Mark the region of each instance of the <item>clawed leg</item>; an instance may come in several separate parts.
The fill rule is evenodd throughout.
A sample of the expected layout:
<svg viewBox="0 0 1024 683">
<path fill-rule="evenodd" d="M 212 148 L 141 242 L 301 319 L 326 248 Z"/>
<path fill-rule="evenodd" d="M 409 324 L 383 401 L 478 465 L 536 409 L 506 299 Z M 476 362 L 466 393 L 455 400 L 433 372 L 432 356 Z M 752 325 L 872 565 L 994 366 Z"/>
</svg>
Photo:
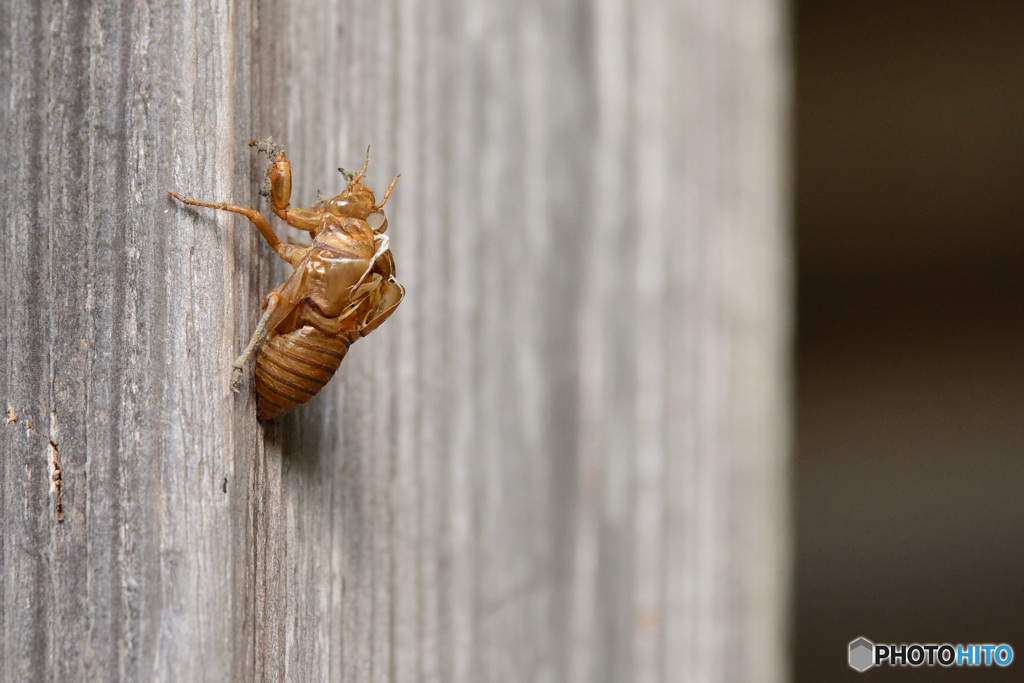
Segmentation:
<svg viewBox="0 0 1024 683">
<path fill-rule="evenodd" d="M 270 163 L 267 169 L 267 178 L 268 188 L 266 194 L 270 199 L 272 208 L 279 217 L 293 227 L 312 233 L 318 228 L 321 216 L 320 212 L 290 206 L 291 184 L 291 169 L 282 145 L 276 145 L 270 137 L 263 141 L 251 141 L 249 146 L 253 146 L 270 157 Z"/>
<path fill-rule="evenodd" d="M 233 392 L 238 393 L 241 377 L 245 366 L 266 334 L 272 317 L 280 302 L 280 297 L 276 294 L 272 293 L 269 297 L 268 305 L 266 310 L 258 323 L 255 331 L 247 346 L 239 357 L 234 361 L 230 386 Z"/>
<path fill-rule="evenodd" d="M 257 210 L 224 202 L 210 202 L 182 196 L 169 190 L 168 194 L 184 204 L 205 207 L 237 213 L 245 216 L 254 224 L 271 247 L 281 258 L 295 266 L 301 261 L 305 254 L 305 250 L 282 241 L 276 235 L 267 221 Z"/>
</svg>

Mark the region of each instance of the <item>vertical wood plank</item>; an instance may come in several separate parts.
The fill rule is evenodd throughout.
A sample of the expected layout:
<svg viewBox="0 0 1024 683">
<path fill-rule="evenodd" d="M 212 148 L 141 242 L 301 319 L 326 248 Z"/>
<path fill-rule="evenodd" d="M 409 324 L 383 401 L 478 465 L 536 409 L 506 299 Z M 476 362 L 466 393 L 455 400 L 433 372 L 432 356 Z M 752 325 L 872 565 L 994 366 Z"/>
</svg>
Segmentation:
<svg viewBox="0 0 1024 683">
<path fill-rule="evenodd" d="M 785 679 L 788 243 L 785 229 L 787 64 L 783 5 L 775 0 L 609 0 L 507 3 L 494 0 L 295 2 L 34 3 L 6 0 L 0 40 L 7 164 L 0 169 L 8 201 L 0 205 L 3 342 L 0 397 L 13 411 L 0 430 L 0 646 L 2 679 L 457 681 L 585 681 L 776 680 Z M 389 322 L 350 351 L 337 378 L 310 404 L 269 426 L 256 423 L 251 392 L 228 392 L 229 365 L 254 327 L 259 299 L 287 271 L 242 218 L 175 206 L 165 190 L 257 205 L 263 165 L 245 143 L 268 134 L 285 143 L 294 165 L 294 201 L 305 206 L 342 185 L 336 166 L 355 167 L 372 144 L 368 176 L 374 188 L 403 173 L 388 208 L 393 250 L 408 297 Z M 64 521 L 57 521 L 54 467 L 59 467 Z"/>
</svg>

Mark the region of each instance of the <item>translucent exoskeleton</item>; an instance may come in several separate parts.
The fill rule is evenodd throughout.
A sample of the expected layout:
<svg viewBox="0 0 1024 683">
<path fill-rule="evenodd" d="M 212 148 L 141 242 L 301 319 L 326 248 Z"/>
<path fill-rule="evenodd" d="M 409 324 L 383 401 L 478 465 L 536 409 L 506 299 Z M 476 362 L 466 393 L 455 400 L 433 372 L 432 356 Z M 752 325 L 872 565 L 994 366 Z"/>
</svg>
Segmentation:
<svg viewBox="0 0 1024 683">
<path fill-rule="evenodd" d="M 359 174 L 345 174 L 348 184 L 343 192 L 333 197 L 322 197 L 309 209 L 290 207 L 291 169 L 283 148 L 270 139 L 249 143 L 270 157 L 265 190 L 275 214 L 291 226 L 309 232 L 313 239 L 311 247 L 300 247 L 280 240 L 258 210 L 228 203 L 197 200 L 169 191 L 170 195 L 183 203 L 238 213 L 248 217 L 277 254 L 294 267 L 293 273 L 262 300 L 263 314 L 249 343 L 233 364 L 232 387 L 237 392 L 244 366 L 254 353 L 258 418 L 264 420 L 276 418 L 311 399 L 333 376 L 352 342 L 378 328 L 394 311 L 406 293 L 395 277 L 395 264 L 385 232 L 389 224 L 383 210 L 398 177 L 393 180 L 379 203 L 363 181 L 370 152 Z"/>
</svg>

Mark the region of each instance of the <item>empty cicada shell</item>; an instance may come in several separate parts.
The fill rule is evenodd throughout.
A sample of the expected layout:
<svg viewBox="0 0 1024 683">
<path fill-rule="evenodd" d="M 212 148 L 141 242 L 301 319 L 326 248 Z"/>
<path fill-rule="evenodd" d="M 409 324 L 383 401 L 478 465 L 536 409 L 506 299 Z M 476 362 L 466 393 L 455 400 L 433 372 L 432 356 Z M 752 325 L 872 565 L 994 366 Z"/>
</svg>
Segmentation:
<svg viewBox="0 0 1024 683">
<path fill-rule="evenodd" d="M 372 332 L 394 312 L 406 292 L 395 278 L 395 264 L 385 232 L 388 224 L 383 208 L 398 177 L 393 181 L 378 204 L 372 191 L 362 182 L 367 164 L 357 176 L 346 175 L 349 184 L 341 194 L 330 198 L 323 197 L 309 209 L 290 207 L 291 171 L 283 149 L 270 140 L 250 142 L 271 158 L 267 174 L 269 198 L 274 212 L 291 226 L 311 233 L 313 244 L 305 248 L 281 241 L 258 210 L 226 203 L 201 201 L 169 192 L 174 198 L 188 204 L 245 214 L 279 256 L 292 265 L 295 272 L 267 295 L 261 304 L 265 310 L 250 341 L 233 366 L 232 388 L 236 389 L 247 360 L 256 352 L 255 383 L 258 396 L 257 412 L 260 420 L 275 418 L 310 400 L 331 379 L 353 341 Z"/>
</svg>

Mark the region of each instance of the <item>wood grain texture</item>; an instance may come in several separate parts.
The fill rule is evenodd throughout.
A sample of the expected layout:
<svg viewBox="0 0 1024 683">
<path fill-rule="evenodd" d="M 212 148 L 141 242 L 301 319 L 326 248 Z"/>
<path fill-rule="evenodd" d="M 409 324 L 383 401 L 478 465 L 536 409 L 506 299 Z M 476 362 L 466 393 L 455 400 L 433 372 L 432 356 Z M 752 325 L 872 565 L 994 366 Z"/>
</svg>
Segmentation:
<svg viewBox="0 0 1024 683">
<path fill-rule="evenodd" d="M 4 325 L 0 396 L 18 418 L 1 428 L 0 680 L 682 681 L 781 680 L 785 678 L 787 371 L 789 251 L 785 226 L 787 69 L 782 5 L 776 0 L 372 2 L 32 2 L 5 0 L 0 37 L 4 137 L 0 314 Z M 305 205 L 342 184 L 336 166 L 355 167 L 370 143 L 373 188 L 403 173 L 389 206 L 391 245 L 408 298 L 384 327 L 353 346 L 334 381 L 304 408 L 264 428 L 256 422 L 253 392 L 229 393 L 230 364 L 255 325 L 259 298 L 287 272 L 243 218 L 175 206 L 164 191 L 257 205 L 263 164 L 244 143 L 269 134 L 286 144 L 294 166 L 294 202 Z M 60 459 L 64 521 L 57 524 L 51 480 L 54 454 Z"/>
</svg>

